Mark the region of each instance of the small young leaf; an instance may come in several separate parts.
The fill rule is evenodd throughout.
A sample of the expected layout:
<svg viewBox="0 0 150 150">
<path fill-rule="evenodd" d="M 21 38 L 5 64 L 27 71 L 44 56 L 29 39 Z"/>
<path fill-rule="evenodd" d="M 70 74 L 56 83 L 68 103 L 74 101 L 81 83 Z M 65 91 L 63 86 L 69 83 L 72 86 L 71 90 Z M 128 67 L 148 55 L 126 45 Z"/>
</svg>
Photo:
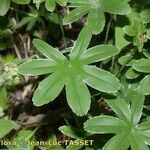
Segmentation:
<svg viewBox="0 0 150 150">
<path fill-rule="evenodd" d="M 132 36 L 136 36 L 138 34 L 134 27 L 132 26 L 127 25 L 127 26 L 124 27 L 124 30 L 127 35 Z"/>
<path fill-rule="evenodd" d="M 125 130 L 126 124 L 125 122 L 115 117 L 103 115 L 97 117 L 91 118 L 85 122 L 84 127 L 84 129 L 88 132 L 93 133 L 97 133 L 95 134 L 99 133 L 101 134 L 108 133 L 116 133 L 114 134 L 120 133 L 120 132 Z"/>
<path fill-rule="evenodd" d="M 46 0 L 45 3 L 45 7 L 48 11 L 53 12 L 56 6 L 55 0 Z"/>
<path fill-rule="evenodd" d="M 144 94 L 145 95 L 149 95 L 150 93 L 150 75 L 148 75 L 144 77 L 141 81 L 138 88 L 138 91 Z"/>
<path fill-rule="evenodd" d="M 126 75 L 127 79 L 134 79 L 138 77 L 139 75 L 139 73 L 135 71 L 131 66 L 127 71 L 125 75 Z"/>
<path fill-rule="evenodd" d="M 112 45 L 100 45 L 93 47 L 85 51 L 80 57 L 81 61 L 84 63 L 82 64 L 88 64 L 96 62 L 103 60 L 104 60 L 113 56 L 117 54 L 118 52 L 119 54 L 119 50 L 114 46 Z"/>
<path fill-rule="evenodd" d="M 106 71 L 96 67 L 92 66 L 84 66 L 84 70 L 86 74 L 85 79 L 84 77 L 84 82 L 95 89 L 96 89 L 103 92 L 114 93 L 118 91 L 120 87 L 120 84 L 118 79 L 112 74 Z"/>
<path fill-rule="evenodd" d="M 90 108 L 91 100 L 89 91 L 86 85 L 82 80 L 80 75 L 74 76 L 73 74 L 75 73 L 70 74 L 69 76 L 68 74 L 68 77 L 66 85 L 66 89 L 67 101 L 73 112 L 79 116 L 83 116 L 83 115 L 87 114 L 87 113 Z"/>
<path fill-rule="evenodd" d="M 57 66 L 55 61 L 46 59 L 39 59 L 35 60 L 31 60 L 27 61 L 24 63 L 20 65 L 19 64 L 18 70 L 20 74 L 24 74 L 28 75 L 27 74 L 31 76 L 40 75 L 44 74 L 51 73 L 56 70 L 56 68 Z"/>
<path fill-rule="evenodd" d="M 50 102 L 54 100 L 59 94 L 62 90 L 64 86 L 65 82 L 65 74 L 63 74 L 60 72 L 56 71 L 56 72 L 50 75 L 40 83 L 38 87 L 34 93 L 33 98 L 33 102 L 35 106 L 41 106 Z"/>
<path fill-rule="evenodd" d="M 33 43 L 36 48 L 45 56 L 50 59 L 54 60 L 54 61 L 58 62 L 62 61 L 66 59 L 64 55 L 56 49 L 51 46 L 45 42 L 39 39 L 34 39 Z"/>
<path fill-rule="evenodd" d="M 16 124 L 16 123 L 10 120 L 8 120 L 0 119 L 0 130 L 1 128 L 0 135 L 0 139 L 1 139 L 8 134 L 11 130 L 15 128 Z"/>
<path fill-rule="evenodd" d="M 0 0 L 0 16 L 4 16 L 8 11 L 10 6 L 10 0 Z"/>
<path fill-rule="evenodd" d="M 145 58 L 138 60 L 134 63 L 132 67 L 137 71 L 140 72 L 146 73 L 150 73 L 150 59 L 143 59 Z"/>
</svg>

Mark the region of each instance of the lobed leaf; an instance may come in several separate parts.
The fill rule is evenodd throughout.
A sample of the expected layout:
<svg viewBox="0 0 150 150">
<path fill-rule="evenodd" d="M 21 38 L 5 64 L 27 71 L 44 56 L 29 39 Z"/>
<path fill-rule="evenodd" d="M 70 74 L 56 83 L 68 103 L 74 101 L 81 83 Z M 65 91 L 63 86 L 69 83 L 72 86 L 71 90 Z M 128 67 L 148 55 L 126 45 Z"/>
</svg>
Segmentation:
<svg viewBox="0 0 150 150">
<path fill-rule="evenodd" d="M 119 98 L 117 99 L 105 100 L 105 101 L 113 110 L 119 117 L 120 119 L 128 123 L 131 122 L 131 112 L 129 106 L 125 101 L 125 100 Z"/>
<path fill-rule="evenodd" d="M 106 0 L 102 0 L 100 1 L 101 7 L 101 8 L 104 12 L 108 12 L 109 13 L 122 15 L 129 14 L 131 11 L 130 5 L 125 1 L 123 0 L 112 0 L 114 1 Z"/>
<path fill-rule="evenodd" d="M 76 21 L 80 18 L 85 15 L 90 11 L 91 7 L 87 5 L 83 6 L 81 6 L 76 8 L 69 13 L 69 14 L 65 16 L 63 20 L 63 24 L 66 25 L 70 24 Z"/>
<path fill-rule="evenodd" d="M 85 64 L 89 64 L 100 61 L 104 60 L 113 56 L 117 54 L 118 52 L 119 54 L 119 51 L 115 46 L 111 45 L 97 45 L 99 46 L 95 46 L 87 50 L 82 54 L 80 58 L 84 65 Z"/>
<path fill-rule="evenodd" d="M 129 132 L 123 132 L 121 133 L 116 135 L 109 140 L 104 146 L 102 150 L 127 150 L 129 146 L 130 142 L 129 144 L 129 139 L 127 137 L 129 136 Z"/>
<path fill-rule="evenodd" d="M 62 74 L 62 72 L 56 71 L 56 72 L 50 75 L 41 82 L 38 87 L 34 93 L 33 98 L 33 100 L 32 100 L 35 106 L 41 106 L 50 102 L 54 100 L 59 94 L 62 90 L 64 86 L 65 82 L 65 74 Z"/>
<path fill-rule="evenodd" d="M 120 87 L 120 84 L 118 79 L 112 74 L 111 73 L 96 67 L 92 66 L 84 66 L 84 70 L 86 75 L 84 78 L 84 82 L 93 88 L 103 92 L 112 93 L 114 93 L 118 91 Z"/>
<path fill-rule="evenodd" d="M 20 74 L 23 74 L 32 76 L 46 74 L 54 72 L 57 68 L 58 65 L 57 64 L 55 61 L 46 59 L 39 59 L 35 60 L 31 60 L 27 61 L 20 65 L 19 64 L 18 70 Z"/>
<path fill-rule="evenodd" d="M 89 13 L 87 19 L 87 25 L 89 29 L 90 29 L 93 34 L 98 34 L 102 32 L 104 28 L 105 24 L 105 19 L 104 12 L 103 12 L 99 9 L 92 9 Z"/>
<path fill-rule="evenodd" d="M 124 130 L 125 130 L 126 124 L 125 122 L 115 117 L 103 115 L 101 115 L 97 117 L 91 118 L 85 122 L 84 127 L 85 131 L 86 131 L 90 133 L 97 133 L 95 134 L 99 133 L 101 134 L 108 133 L 112 133 L 117 134 Z"/>
<path fill-rule="evenodd" d="M 73 48 L 72 49 L 70 56 L 71 59 L 74 59 L 80 56 L 83 52 L 84 51 L 86 50 L 91 40 L 92 36 L 92 35 L 88 28 L 84 27 L 81 31 Z"/>
<path fill-rule="evenodd" d="M 68 78 L 66 84 L 66 89 L 67 101 L 69 105 L 73 112 L 79 116 L 83 116 L 83 115 L 87 114 L 87 113 L 90 108 L 91 100 L 89 91 L 86 85 L 82 80 L 80 75 L 75 75 L 77 76 L 72 75 L 75 74 L 70 72 L 70 74 L 68 74 Z"/>
<path fill-rule="evenodd" d="M 56 49 L 51 46 L 45 42 L 39 39 L 34 39 L 33 42 L 34 46 L 45 56 L 48 58 L 53 60 L 57 62 L 64 61 L 66 59 L 64 55 Z"/>
</svg>

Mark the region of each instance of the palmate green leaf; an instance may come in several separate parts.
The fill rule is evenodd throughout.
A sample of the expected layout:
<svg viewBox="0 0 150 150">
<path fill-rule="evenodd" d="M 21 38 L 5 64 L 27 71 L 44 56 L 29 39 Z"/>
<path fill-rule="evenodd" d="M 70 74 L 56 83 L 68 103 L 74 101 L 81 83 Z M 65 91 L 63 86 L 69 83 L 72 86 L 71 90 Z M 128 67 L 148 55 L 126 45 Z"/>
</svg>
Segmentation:
<svg viewBox="0 0 150 150">
<path fill-rule="evenodd" d="M 67 25 L 74 22 L 75 21 L 76 21 L 80 18 L 85 15 L 90 11 L 91 7 L 87 5 L 82 6 L 78 7 L 71 11 L 68 15 L 64 17 L 63 22 L 64 25 Z"/>
<path fill-rule="evenodd" d="M 72 49 L 70 56 L 71 59 L 74 59 L 80 56 L 83 52 L 84 51 L 86 50 L 91 40 L 92 36 L 92 35 L 88 28 L 84 27 L 81 31 L 73 48 Z"/>
<path fill-rule="evenodd" d="M 11 0 L 14 2 L 18 4 L 23 4 L 21 5 L 25 4 L 29 4 L 31 0 Z"/>
<path fill-rule="evenodd" d="M 82 80 L 81 76 L 79 75 L 74 76 L 74 75 L 73 71 L 71 74 L 71 71 L 68 75 L 68 76 L 66 84 L 66 91 L 67 101 L 69 105 L 73 112 L 79 116 L 83 116 L 83 115 L 87 114 L 87 113 L 90 108 L 91 100 L 89 91 L 86 85 Z"/>
<path fill-rule="evenodd" d="M 129 132 L 127 131 L 125 132 L 123 132 L 116 135 L 107 142 L 104 146 L 102 150 L 127 150 L 129 146 L 130 142 L 129 144 L 129 139 L 127 137 L 129 136 Z"/>
<path fill-rule="evenodd" d="M 0 139 L 1 139 L 5 136 L 13 129 L 16 127 L 16 123 L 14 121 L 8 120 L 0 119 L 0 130 L 1 128 L 0 135 Z"/>
<path fill-rule="evenodd" d="M 145 95 L 149 95 L 150 93 L 150 75 L 148 75 L 144 77 L 140 82 L 138 89 L 138 91 L 144 94 Z"/>
<path fill-rule="evenodd" d="M 115 14 L 123 15 L 128 14 L 131 12 L 131 9 L 128 3 L 124 0 L 112 0 L 114 1 L 106 0 L 100 0 L 101 8 L 103 11 Z"/>
<path fill-rule="evenodd" d="M 88 64 L 104 60 L 113 56 L 117 54 L 118 52 L 119 54 L 119 51 L 115 46 L 111 45 L 99 45 L 94 47 L 93 47 L 87 50 L 83 53 L 82 54 L 80 57 L 81 60 L 83 64 Z"/>
<path fill-rule="evenodd" d="M 105 24 L 105 19 L 104 12 L 101 11 L 101 9 L 92 9 L 89 13 L 87 19 L 87 27 L 91 30 L 93 34 L 98 34 L 103 31 Z M 95 21 L 96 20 L 98 21 Z"/>
<path fill-rule="evenodd" d="M 150 130 L 148 131 L 149 130 L 145 131 L 142 131 L 144 130 L 140 131 L 138 130 L 137 132 L 139 136 L 139 138 L 140 136 L 142 140 L 148 145 L 150 145 Z M 149 125 L 150 125 L 150 124 L 149 123 Z"/>
<path fill-rule="evenodd" d="M 48 58 L 53 60 L 57 62 L 64 61 L 66 58 L 63 54 L 56 49 L 51 46 L 45 42 L 39 39 L 34 39 L 33 42 L 34 46 L 45 56 Z"/>
<path fill-rule="evenodd" d="M 74 139 L 81 139 L 86 138 L 86 132 L 78 130 L 75 128 L 68 126 L 61 126 L 59 129 L 63 134 L 68 136 L 69 137 L 73 138 Z"/>
<path fill-rule="evenodd" d="M 10 6 L 10 0 L 0 0 L 0 16 L 4 16 L 8 11 Z"/>
<path fill-rule="evenodd" d="M 53 12 L 56 6 L 55 0 L 46 0 L 45 3 L 45 7 L 48 11 Z"/>
<path fill-rule="evenodd" d="M 120 84 L 118 79 L 112 74 L 111 73 L 99 68 L 92 66 L 84 66 L 84 70 L 86 75 L 83 80 L 85 83 L 93 88 L 103 92 L 112 93 L 114 93 L 118 91 L 120 87 Z"/>
<path fill-rule="evenodd" d="M 106 100 L 105 101 L 113 110 L 119 117 L 121 119 L 128 123 L 131 122 L 131 112 L 129 108 L 129 105 L 122 99 L 118 99 L 120 98 L 116 99 Z"/>
<path fill-rule="evenodd" d="M 65 82 L 65 78 L 66 78 L 65 74 L 61 74 L 63 73 L 59 71 L 56 71 L 56 72 L 50 75 L 41 82 L 38 87 L 34 93 L 33 98 L 33 102 L 35 106 L 41 106 L 50 102 L 54 100 L 59 94 L 62 90 L 64 86 Z"/>
<path fill-rule="evenodd" d="M 92 133 L 97 133 L 95 134 L 99 133 L 101 134 L 108 133 L 112 133 L 116 134 L 122 132 L 120 131 L 124 131 L 126 127 L 126 123 L 123 121 L 115 117 L 103 115 L 99 115 L 101 116 L 91 118 L 84 123 L 84 127 L 85 131 Z"/>
<path fill-rule="evenodd" d="M 139 124 L 138 123 L 137 129 L 140 130 L 145 130 L 150 131 L 150 121 L 146 121 L 144 122 L 143 122 Z"/>
<path fill-rule="evenodd" d="M 132 68 L 139 72 L 148 73 L 150 73 L 150 59 L 146 59 L 142 58 L 144 59 L 140 59 L 135 62 L 132 67 L 134 67 Z"/>
<path fill-rule="evenodd" d="M 46 59 L 36 59 L 38 60 L 32 60 L 26 61 L 26 62 L 21 64 L 18 68 L 18 70 L 20 74 L 24 74 L 32 76 L 45 74 L 54 72 L 57 68 L 58 66 L 56 62 L 52 60 Z"/>
</svg>

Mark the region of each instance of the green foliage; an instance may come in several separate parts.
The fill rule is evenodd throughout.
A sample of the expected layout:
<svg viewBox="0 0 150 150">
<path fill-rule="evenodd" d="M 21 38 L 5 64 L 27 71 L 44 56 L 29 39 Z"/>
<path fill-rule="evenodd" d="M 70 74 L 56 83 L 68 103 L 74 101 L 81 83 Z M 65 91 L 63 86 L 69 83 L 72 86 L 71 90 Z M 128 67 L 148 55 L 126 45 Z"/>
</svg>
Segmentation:
<svg viewBox="0 0 150 150">
<path fill-rule="evenodd" d="M 118 149 L 123 150 L 127 150 L 130 145 L 132 150 L 143 149 L 149 149 L 147 145 L 146 144 L 150 145 L 150 139 L 148 134 L 150 130 L 149 128 L 150 122 L 148 121 L 143 122 L 139 123 L 142 113 L 144 99 L 143 95 L 136 92 L 132 92 L 135 94 L 130 99 L 131 104 L 129 104 L 124 100 L 120 98 L 114 99 L 109 99 L 105 100 L 106 102 L 116 114 L 119 118 L 106 115 L 102 115 L 88 119 L 84 125 L 86 131 L 91 133 L 98 134 L 104 134 L 111 133 L 116 134 L 114 137 L 109 140 L 103 148 L 105 150 L 114 150 Z"/>
<path fill-rule="evenodd" d="M 16 127 L 16 123 L 12 121 L 8 120 L 0 119 L 0 128 L 1 130 L 0 135 L 0 139 L 1 139 L 5 136 L 13 129 Z"/>
<path fill-rule="evenodd" d="M 103 31 L 105 24 L 105 19 L 104 12 L 108 12 L 109 13 L 123 15 L 127 14 L 131 12 L 131 9 L 127 1 L 123 0 L 115 0 L 110 2 L 109 0 L 89 0 L 85 1 L 75 0 L 69 0 L 67 1 L 71 3 L 71 7 L 72 6 L 76 8 L 70 12 L 66 17 L 65 15 L 64 21 L 64 25 L 65 25 L 69 24 L 77 20 L 88 13 L 87 20 L 87 25 L 89 29 L 94 34 L 98 34 Z M 96 19 L 96 23 L 95 21 Z"/>
<path fill-rule="evenodd" d="M 39 85 L 35 92 L 33 97 L 33 101 L 34 105 L 39 106 L 46 104 L 55 99 L 63 89 L 64 85 L 66 85 L 66 89 L 67 101 L 73 112 L 80 116 L 86 115 L 90 107 L 91 100 L 89 91 L 86 84 L 97 90 L 104 92 L 111 93 L 115 93 L 119 90 L 120 86 L 119 80 L 112 74 L 102 69 L 100 69 L 91 65 L 87 65 L 113 56 L 119 52 L 114 46 L 108 45 L 100 45 L 86 50 L 89 44 L 91 38 L 91 34 L 88 29 L 89 28 L 84 28 L 79 35 L 75 45 L 72 49 L 70 55 L 70 59 L 68 59 L 62 54 L 57 50 L 52 47 L 43 41 L 36 39 L 33 42 L 35 46 L 47 59 L 34 60 L 30 60 L 20 65 L 18 69 L 21 74 L 35 75 L 39 75 L 43 74 L 52 73 L 52 74 L 42 81 Z"/>
</svg>

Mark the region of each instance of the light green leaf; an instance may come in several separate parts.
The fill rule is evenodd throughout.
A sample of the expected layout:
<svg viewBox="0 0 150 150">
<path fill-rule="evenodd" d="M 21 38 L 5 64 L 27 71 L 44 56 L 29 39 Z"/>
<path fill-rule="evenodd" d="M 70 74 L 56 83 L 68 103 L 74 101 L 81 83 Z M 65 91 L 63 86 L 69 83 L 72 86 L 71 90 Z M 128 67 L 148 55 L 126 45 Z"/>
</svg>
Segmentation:
<svg viewBox="0 0 150 150">
<path fill-rule="evenodd" d="M 149 23 L 150 21 L 150 14 L 149 16 L 150 12 L 150 2 L 147 6 L 146 4 L 146 8 L 143 8 L 141 13 L 140 14 L 140 19 L 145 23 Z"/>
<path fill-rule="evenodd" d="M 115 30 L 115 43 L 116 47 L 120 50 L 125 47 L 132 42 L 129 41 L 125 38 L 125 34 L 122 27 L 116 27 Z"/>
<path fill-rule="evenodd" d="M 16 123 L 14 121 L 8 120 L 0 119 L 0 130 L 1 128 L 0 135 L 0 139 L 1 139 L 5 136 L 13 129 L 16 127 Z"/>
<path fill-rule="evenodd" d="M 150 121 L 147 121 L 143 122 L 137 125 L 137 129 L 139 130 L 143 130 L 141 131 L 145 130 L 150 131 Z"/>
<path fill-rule="evenodd" d="M 104 11 L 109 13 L 122 15 L 129 14 L 131 11 L 131 9 L 128 3 L 123 0 L 112 0 L 114 1 L 106 0 L 102 0 L 100 1 L 101 7 L 101 9 Z"/>
<path fill-rule="evenodd" d="M 127 150 L 129 146 L 129 139 L 127 138 L 129 135 L 129 133 L 127 132 L 123 132 L 119 134 L 117 135 L 116 135 L 107 142 L 104 146 L 102 150 Z"/>
<path fill-rule="evenodd" d="M 150 73 L 150 59 L 140 59 L 138 60 L 134 63 L 132 67 L 134 67 L 132 68 L 139 72 L 148 73 Z"/>
<path fill-rule="evenodd" d="M 65 74 L 62 74 L 62 72 L 58 72 L 58 71 L 50 75 L 41 82 L 38 87 L 34 93 L 33 98 L 33 100 L 32 100 L 35 106 L 41 106 L 50 102 L 54 100 L 59 94 L 62 90 L 64 86 L 65 82 Z"/>
<path fill-rule="evenodd" d="M 144 131 L 143 130 L 141 131 L 138 130 L 137 132 L 138 134 L 146 144 L 150 145 L 150 130 Z M 150 124 L 149 123 L 149 125 L 150 125 Z"/>
<path fill-rule="evenodd" d="M 120 87 L 120 84 L 118 79 L 112 74 L 111 73 L 96 67 L 92 66 L 84 66 L 84 70 L 86 74 L 85 79 L 84 77 L 84 82 L 95 89 L 99 90 L 100 91 L 110 93 L 114 93 L 118 91 Z"/>
<path fill-rule="evenodd" d="M 133 59 L 132 60 L 130 58 L 131 57 L 131 54 L 130 53 L 119 58 L 118 62 L 122 65 L 126 64 L 126 66 L 132 66 L 134 62 L 137 60 Z M 128 60 L 129 60 L 129 61 Z M 128 61 L 128 62 L 127 61 Z"/>
<path fill-rule="evenodd" d="M 120 132 L 125 130 L 126 124 L 125 122 L 115 117 L 103 115 L 97 117 L 91 118 L 85 122 L 84 127 L 85 131 L 89 132 L 90 133 L 94 133 L 98 134 L 98 133 L 102 134 L 107 133 L 113 133 L 115 134 L 120 133 Z"/>
<path fill-rule="evenodd" d="M 130 95 L 131 97 L 130 96 L 131 106 L 131 117 L 133 124 L 137 124 L 140 120 L 142 113 L 143 106 L 144 100 L 145 99 L 143 94 L 139 93 L 135 91 L 132 91 L 132 94 Z"/>
<path fill-rule="evenodd" d="M 67 2 L 67 0 L 55 0 L 58 4 L 62 6 L 66 6 Z"/>
<path fill-rule="evenodd" d="M 34 39 L 33 43 L 36 48 L 45 56 L 48 58 L 58 62 L 62 61 L 66 59 L 64 55 L 56 49 L 51 46 L 45 42 L 39 39 Z"/>
<path fill-rule="evenodd" d="M 45 3 L 45 7 L 48 11 L 53 12 L 56 6 L 55 0 L 46 0 Z"/>
<path fill-rule="evenodd" d="M 126 100 L 120 99 L 112 99 L 110 100 L 105 100 L 106 102 L 113 110 L 119 117 L 121 119 L 125 121 L 126 122 L 131 122 L 131 112 L 129 108 L 129 105 L 124 101 Z"/>
<path fill-rule="evenodd" d="M 87 25 L 93 34 L 98 34 L 102 32 L 104 28 L 105 24 L 105 19 L 104 12 L 103 12 L 99 9 L 94 9 L 90 11 L 87 18 Z"/>
<path fill-rule="evenodd" d="M 80 18 L 86 14 L 90 11 L 91 7 L 84 5 L 86 6 L 81 6 L 76 8 L 69 13 L 69 14 L 64 17 L 63 22 L 64 25 L 67 25 L 78 20 Z"/>
<path fill-rule="evenodd" d="M 150 39 L 150 28 L 147 32 L 147 38 Z"/>
<path fill-rule="evenodd" d="M 136 135 L 132 137 L 130 141 L 131 145 L 131 149 L 134 150 L 149 150 L 148 146 L 146 145 L 142 138 L 141 138 Z"/>
<path fill-rule="evenodd" d="M 83 116 L 83 115 L 87 114 L 87 113 L 90 108 L 91 101 L 90 96 L 90 95 L 89 91 L 86 85 L 82 80 L 80 75 L 78 75 L 74 76 L 74 72 L 70 72 L 68 76 L 67 82 L 66 85 L 66 89 L 67 101 L 73 112 L 79 116 Z"/>
<path fill-rule="evenodd" d="M 84 146 L 82 145 L 75 145 L 69 144 L 66 149 L 67 150 L 79 150 Z M 78 142 L 79 142 L 79 141 L 78 140 Z"/>
<path fill-rule="evenodd" d="M 23 4 L 21 5 L 25 4 L 29 4 L 31 0 L 11 0 L 14 2 L 18 4 Z"/>
<path fill-rule="evenodd" d="M 134 79 L 138 77 L 139 75 L 139 73 L 135 71 L 131 66 L 127 71 L 125 75 L 126 75 L 127 79 Z"/>
<path fill-rule="evenodd" d="M 74 47 L 73 48 L 71 52 L 70 57 L 72 59 L 74 59 L 80 56 L 83 52 L 84 51 L 86 50 L 90 42 L 92 35 L 88 28 L 84 27 L 81 31 L 78 37 Z"/>
<path fill-rule="evenodd" d="M 82 60 L 83 64 L 88 64 L 96 62 L 103 60 L 104 60 L 113 56 L 117 54 L 118 52 L 119 54 L 119 51 L 115 46 L 111 45 L 100 45 L 93 47 L 87 50 L 81 55 L 80 59 L 82 59 L 81 62 Z"/>
<path fill-rule="evenodd" d="M 56 63 L 57 62 L 52 61 L 54 60 L 42 59 L 38 59 L 36 60 L 31 60 L 27 61 L 24 63 L 20 65 L 19 64 L 18 70 L 20 74 L 24 74 L 32 76 L 45 74 L 54 72 L 57 68 L 58 67 Z"/>
<path fill-rule="evenodd" d="M 144 94 L 145 95 L 149 95 L 150 93 L 150 75 L 148 75 L 144 77 L 141 81 L 138 88 L 138 91 Z"/>
<path fill-rule="evenodd" d="M 2 110 L 6 110 L 8 107 L 8 103 L 7 105 L 8 101 L 7 96 L 7 92 L 5 87 L 1 88 L 0 89 L 0 108 L 2 108 Z"/>
<path fill-rule="evenodd" d="M 127 25 L 127 26 L 124 27 L 124 30 L 127 35 L 132 36 L 136 36 L 138 34 L 134 27 L 132 26 Z"/>
<path fill-rule="evenodd" d="M 8 11 L 10 6 L 10 0 L 0 0 L 0 16 L 4 16 Z"/>
<path fill-rule="evenodd" d="M 67 0 L 69 4 L 70 3 L 77 4 L 81 6 L 82 5 L 91 5 L 91 0 L 82 1 L 80 0 Z"/>
<path fill-rule="evenodd" d="M 73 138 L 74 139 L 82 139 L 86 137 L 86 133 L 83 131 L 81 131 L 75 128 L 68 126 L 61 126 L 59 129 L 63 134 L 68 136 L 69 137 Z"/>
</svg>

